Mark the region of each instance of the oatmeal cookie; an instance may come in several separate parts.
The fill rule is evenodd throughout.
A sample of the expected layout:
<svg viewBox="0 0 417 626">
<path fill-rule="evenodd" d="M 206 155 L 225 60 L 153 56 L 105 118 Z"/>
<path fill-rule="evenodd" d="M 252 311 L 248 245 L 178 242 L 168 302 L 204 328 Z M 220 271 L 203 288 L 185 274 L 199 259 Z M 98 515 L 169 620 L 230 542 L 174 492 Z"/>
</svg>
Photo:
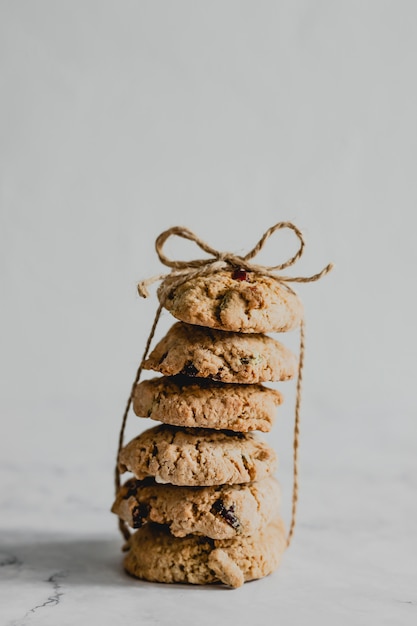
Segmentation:
<svg viewBox="0 0 417 626">
<path fill-rule="evenodd" d="M 179 375 L 172 377 L 161 377 L 143 381 L 136 386 L 133 401 L 133 410 L 138 417 L 148 417 L 154 420 L 173 425 L 189 427 L 199 427 L 217 429 L 226 429 L 241 432 L 245 432 L 257 430 L 267 432 L 271 429 L 275 418 L 276 409 L 283 401 L 282 395 L 276 390 L 258 384 L 248 385 L 242 384 L 222 383 L 208 379 L 199 379 Z"/>
<path fill-rule="evenodd" d="M 290 350 L 271 337 L 261 334 L 248 334 L 220 331 L 179 322 L 172 326 L 166 335 L 156 346 L 144 363 L 144 369 L 151 369 L 168 376 L 182 374 L 191 377 L 210 378 L 224 382 L 249 384 L 272 381 L 283 381 L 293 378 L 297 369 L 297 358 Z"/>
<path fill-rule="evenodd" d="M 128 542 L 128 551 L 124 561 L 125 570 L 133 576 L 151 581 L 170 583 L 208 584 L 221 582 L 231 587 L 239 587 L 246 581 L 260 578 L 270 574 L 277 568 L 286 545 L 284 524 L 281 519 L 277 518 L 264 528 L 248 537 L 239 536 L 222 540 L 192 535 L 183 538 L 173 537 L 167 528 L 160 525 L 148 524 L 135 532 Z"/>
<path fill-rule="evenodd" d="M 157 484 L 152 480 L 139 481 L 135 479 L 128 480 L 119 490 L 112 511 L 136 530 L 149 522 L 167 525 L 174 536 L 183 537 L 190 534 L 207 536 L 216 539 L 225 539 L 240 535 L 250 535 L 267 525 L 278 513 L 280 498 L 280 491 L 278 483 L 272 476 L 256 482 L 239 485 L 226 485 L 203 487 L 183 487 Z"/>
<path fill-rule="evenodd" d="M 299 325 L 303 315 L 303 307 L 300 299 L 295 293 L 288 290 L 282 283 L 267 276 L 243 270 L 225 270 L 213 274 L 194 277 L 170 291 L 168 286 L 177 278 L 167 277 L 158 289 L 158 295 L 163 305 L 177 319 L 189 323 L 227 331 L 253 333 L 280 332 L 292 330 Z M 161 300 L 162 294 L 168 292 L 168 296 Z"/>
<path fill-rule="evenodd" d="M 121 451 L 119 457 L 119 472 L 131 471 L 138 480 L 153 476 L 158 483 L 167 483 L 183 486 L 207 486 L 225 484 L 239 484 L 259 480 L 273 474 L 276 468 L 276 454 L 267 443 L 251 433 L 234 433 L 230 431 L 220 431 L 198 428 L 181 428 L 173 426 L 161 425 L 145 431 L 128 443 Z"/>
</svg>

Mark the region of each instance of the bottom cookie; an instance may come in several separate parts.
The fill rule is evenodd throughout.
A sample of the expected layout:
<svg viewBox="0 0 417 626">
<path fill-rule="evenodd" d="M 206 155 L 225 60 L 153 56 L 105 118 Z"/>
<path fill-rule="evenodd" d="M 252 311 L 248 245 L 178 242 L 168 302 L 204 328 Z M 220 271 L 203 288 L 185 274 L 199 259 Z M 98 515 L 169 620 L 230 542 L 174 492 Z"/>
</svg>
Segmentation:
<svg viewBox="0 0 417 626">
<path fill-rule="evenodd" d="M 277 567 L 286 545 L 285 529 L 282 520 L 278 518 L 250 537 L 237 537 L 225 540 L 215 540 L 205 537 L 190 535 L 183 538 L 173 537 L 165 526 L 148 524 L 134 533 L 128 543 L 128 552 L 124 560 L 124 566 L 127 572 L 136 577 L 154 582 L 177 583 L 206 584 L 220 582 L 232 587 L 239 587 L 246 581 L 261 578 L 273 572 Z"/>
</svg>

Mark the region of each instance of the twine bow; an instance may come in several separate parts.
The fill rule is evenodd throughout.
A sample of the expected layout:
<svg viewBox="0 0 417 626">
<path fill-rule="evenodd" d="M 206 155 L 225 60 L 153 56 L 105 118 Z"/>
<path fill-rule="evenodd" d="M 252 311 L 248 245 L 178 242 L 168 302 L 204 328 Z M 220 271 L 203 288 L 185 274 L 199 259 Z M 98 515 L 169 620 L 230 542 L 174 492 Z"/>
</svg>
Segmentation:
<svg viewBox="0 0 417 626">
<path fill-rule="evenodd" d="M 317 281 L 332 270 L 334 264 L 330 263 L 318 273 L 308 277 L 299 277 L 283 276 L 276 273 L 294 265 L 303 254 L 305 242 L 301 232 L 292 222 L 279 222 L 267 230 L 252 250 L 243 257 L 229 252 L 221 252 L 213 248 L 187 228 L 177 226 L 160 233 L 155 242 L 156 251 L 161 263 L 171 268 L 171 272 L 151 277 L 138 283 L 138 293 L 145 298 L 149 296 L 148 287 L 155 282 L 169 278 L 169 280 L 161 284 L 158 294 L 160 301 L 146 345 L 126 406 L 119 435 L 117 459 L 123 446 L 125 426 L 137 383 L 138 383 L 150 348 L 166 297 L 173 290 L 194 277 L 212 274 L 224 269 L 235 268 L 271 277 L 293 293 L 295 293 L 288 283 L 304 283 Z M 271 235 L 280 229 L 291 229 L 296 235 L 300 244 L 296 253 L 284 263 L 274 266 L 265 266 L 250 262 L 260 251 Z M 302 374 L 303 370 L 304 356 L 305 323 L 303 318 L 300 324 L 299 364 L 296 391 L 295 419 L 293 445 L 293 489 L 291 523 L 287 538 L 287 547 L 290 543 L 295 529 L 298 498 L 298 456 Z M 171 260 L 163 252 L 164 245 L 171 236 L 177 236 L 194 242 L 210 256 L 206 259 L 198 259 L 189 261 Z M 129 540 L 130 532 L 125 522 L 119 517 L 119 528 L 125 539 Z M 116 463 L 115 476 L 116 494 L 120 486 L 120 471 Z"/>
<path fill-rule="evenodd" d="M 237 268 L 271 277 L 284 285 L 288 290 L 293 291 L 287 283 L 294 282 L 304 283 L 316 281 L 329 272 L 334 264 L 329 264 L 320 272 L 310 277 L 294 277 L 278 275 L 275 273 L 294 265 L 303 254 L 305 243 L 302 233 L 292 222 L 279 222 L 267 230 L 255 246 L 243 257 L 230 252 L 221 252 L 212 247 L 187 228 L 178 226 L 170 228 L 159 235 L 155 243 L 156 252 L 160 261 L 166 266 L 171 268 L 171 272 L 157 275 L 138 283 L 138 293 L 145 298 L 149 296 L 148 287 L 152 284 L 168 277 L 172 278 L 166 286 L 161 285 L 160 299 L 162 303 L 168 292 L 176 288 L 186 281 L 198 276 L 212 274 L 220 270 L 230 268 Z M 261 250 L 271 235 L 277 231 L 286 228 L 292 230 L 296 235 L 300 243 L 298 250 L 292 257 L 283 263 L 275 266 L 265 266 L 250 262 Z M 164 253 L 163 248 L 168 239 L 173 236 L 177 236 L 195 242 L 199 248 L 211 256 L 205 259 L 198 259 L 189 261 L 171 260 Z"/>
</svg>

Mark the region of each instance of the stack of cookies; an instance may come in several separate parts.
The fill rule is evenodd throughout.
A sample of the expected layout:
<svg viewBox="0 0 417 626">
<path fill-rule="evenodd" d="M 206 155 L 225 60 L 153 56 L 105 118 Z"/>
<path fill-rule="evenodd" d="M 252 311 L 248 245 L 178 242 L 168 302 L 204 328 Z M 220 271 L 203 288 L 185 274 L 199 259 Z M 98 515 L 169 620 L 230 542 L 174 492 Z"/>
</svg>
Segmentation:
<svg viewBox="0 0 417 626">
<path fill-rule="evenodd" d="M 162 303 L 178 320 L 156 346 L 144 363 L 144 368 L 163 375 L 137 384 L 132 406 L 138 416 L 156 420 L 163 423 L 145 431 L 122 448 L 118 460 L 120 472 L 130 471 L 133 475 L 119 490 L 112 511 L 137 530 L 128 541 L 124 565 L 129 574 L 152 581 L 202 584 L 220 582 L 236 588 L 246 581 L 266 576 L 277 567 L 286 544 L 285 530 L 279 514 L 280 492 L 273 474 L 276 468 L 276 455 L 272 448 L 252 431 L 268 432 L 272 427 L 277 407 L 282 401 L 282 394 L 262 383 L 289 380 L 296 375 L 298 365 L 296 356 L 267 333 L 288 331 L 298 326 L 303 314 L 300 299 L 273 278 L 238 269 L 193 277 L 179 286 L 170 288 L 171 278 L 166 278 L 157 292 Z"/>
</svg>

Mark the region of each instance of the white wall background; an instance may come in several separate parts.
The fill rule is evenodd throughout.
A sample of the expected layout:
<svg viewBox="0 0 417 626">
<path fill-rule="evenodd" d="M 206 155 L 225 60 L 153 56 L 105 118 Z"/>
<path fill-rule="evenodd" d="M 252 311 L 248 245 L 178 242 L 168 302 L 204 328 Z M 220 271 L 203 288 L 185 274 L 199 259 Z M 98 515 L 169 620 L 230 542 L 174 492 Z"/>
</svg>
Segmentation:
<svg viewBox="0 0 417 626">
<path fill-rule="evenodd" d="M 173 224 L 188 225 L 215 247 L 243 252 L 253 246 L 266 228 L 280 220 L 293 220 L 308 236 L 307 250 L 293 274 L 312 274 L 333 260 L 337 269 L 319 283 L 299 287 L 307 310 L 308 335 L 303 420 L 304 474 L 333 472 L 343 458 L 348 466 L 377 462 L 383 470 L 387 450 L 377 451 L 384 428 L 399 449 L 409 450 L 415 436 L 416 244 L 417 87 L 415 77 L 417 4 L 411 0 L 326 0 L 173 2 L 5 0 L 0 3 L 1 323 L 1 446 L 8 498 L 43 484 L 24 522 L 66 525 L 62 515 L 76 499 L 84 505 L 84 527 L 91 507 L 101 507 L 109 529 L 115 524 L 106 511 L 112 496 L 112 473 L 117 433 L 126 398 L 154 314 L 156 299 L 144 302 L 136 294 L 136 281 L 162 270 L 152 247 L 157 234 Z M 292 409 L 291 392 L 271 439 L 281 454 L 284 483 L 290 476 Z M 291 252 L 290 240 L 277 235 L 263 254 L 264 262 L 276 264 Z M 169 252 L 180 256 L 196 254 L 190 247 L 172 244 Z M 50 487 L 50 471 L 62 477 L 59 488 Z M 150 426 L 131 417 L 131 432 Z M 319 478 L 312 484 L 311 499 L 321 491 Z M 410 468 L 397 463 L 396 471 L 407 473 Z M 308 516 L 308 492 L 302 505 Z"/>
</svg>

